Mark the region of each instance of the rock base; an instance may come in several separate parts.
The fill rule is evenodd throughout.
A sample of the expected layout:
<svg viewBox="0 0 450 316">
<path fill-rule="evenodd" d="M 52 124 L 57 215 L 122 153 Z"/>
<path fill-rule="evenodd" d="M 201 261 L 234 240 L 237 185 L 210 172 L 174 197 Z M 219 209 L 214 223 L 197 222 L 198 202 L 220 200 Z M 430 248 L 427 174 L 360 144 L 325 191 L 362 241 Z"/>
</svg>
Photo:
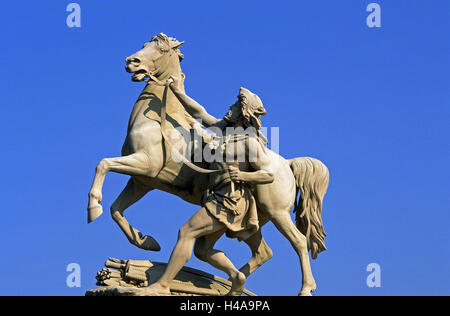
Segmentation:
<svg viewBox="0 0 450 316">
<path fill-rule="evenodd" d="M 167 264 L 145 260 L 121 260 L 110 258 L 105 263 L 105 268 L 99 271 L 96 276 L 98 288 L 86 291 L 86 296 L 140 296 L 140 288 L 147 286 L 157 281 L 166 268 Z M 231 285 L 230 281 L 196 269 L 184 267 L 177 275 L 170 287 L 171 295 L 176 296 L 221 296 L 225 295 L 230 291 Z M 255 296 L 255 294 L 244 289 L 244 295 Z"/>
</svg>

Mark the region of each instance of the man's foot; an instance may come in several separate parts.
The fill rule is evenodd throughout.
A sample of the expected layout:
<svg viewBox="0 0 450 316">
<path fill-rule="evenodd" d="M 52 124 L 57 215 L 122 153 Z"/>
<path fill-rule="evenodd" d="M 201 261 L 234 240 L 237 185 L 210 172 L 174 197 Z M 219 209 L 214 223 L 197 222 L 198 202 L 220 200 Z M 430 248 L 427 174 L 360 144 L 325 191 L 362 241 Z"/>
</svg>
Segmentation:
<svg viewBox="0 0 450 316">
<path fill-rule="evenodd" d="M 164 287 L 158 283 L 155 283 L 147 287 L 139 288 L 135 293 L 136 296 L 171 296 L 171 293 L 169 288 L 168 287 Z"/>
<path fill-rule="evenodd" d="M 230 290 L 226 295 L 227 296 L 241 296 L 245 288 L 246 277 L 242 272 L 238 271 L 234 274 L 235 275 L 230 276 L 230 281 L 232 281 L 232 286 Z"/>
</svg>

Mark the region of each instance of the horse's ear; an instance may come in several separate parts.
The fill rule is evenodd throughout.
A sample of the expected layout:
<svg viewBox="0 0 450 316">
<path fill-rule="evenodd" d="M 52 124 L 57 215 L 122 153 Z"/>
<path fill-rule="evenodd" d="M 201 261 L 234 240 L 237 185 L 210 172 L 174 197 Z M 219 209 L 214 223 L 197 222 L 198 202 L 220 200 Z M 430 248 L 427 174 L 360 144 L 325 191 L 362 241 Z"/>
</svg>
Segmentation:
<svg viewBox="0 0 450 316">
<path fill-rule="evenodd" d="M 184 41 L 181 42 L 175 41 L 172 43 L 171 44 L 171 48 L 176 49 L 180 48 L 184 43 Z"/>
</svg>

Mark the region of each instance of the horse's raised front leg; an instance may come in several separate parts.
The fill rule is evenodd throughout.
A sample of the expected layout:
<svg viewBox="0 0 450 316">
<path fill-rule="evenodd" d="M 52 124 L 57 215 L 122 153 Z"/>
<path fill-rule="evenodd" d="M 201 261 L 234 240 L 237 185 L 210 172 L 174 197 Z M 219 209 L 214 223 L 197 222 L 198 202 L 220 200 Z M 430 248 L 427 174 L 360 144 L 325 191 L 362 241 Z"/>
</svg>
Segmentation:
<svg viewBox="0 0 450 316">
<path fill-rule="evenodd" d="M 140 231 L 131 226 L 123 215 L 124 211 L 129 207 L 140 199 L 147 193 L 153 189 L 146 186 L 137 181 L 131 177 L 126 186 L 111 207 L 111 215 L 114 220 L 119 226 L 126 236 L 130 243 L 142 249 L 146 250 L 159 251 L 161 248 L 155 239 L 149 236 L 145 236 L 143 237 Z"/>
<path fill-rule="evenodd" d="M 106 174 L 110 171 L 133 176 L 140 176 L 155 177 L 158 173 L 161 167 L 156 165 L 159 163 L 149 159 L 148 155 L 144 152 L 138 152 L 127 156 L 112 158 L 106 158 L 101 160 L 101 162 L 97 165 L 95 175 L 92 186 L 89 193 L 88 212 L 88 223 L 92 222 L 102 214 L 103 210 L 100 204 L 102 200 L 102 189 Z"/>
</svg>

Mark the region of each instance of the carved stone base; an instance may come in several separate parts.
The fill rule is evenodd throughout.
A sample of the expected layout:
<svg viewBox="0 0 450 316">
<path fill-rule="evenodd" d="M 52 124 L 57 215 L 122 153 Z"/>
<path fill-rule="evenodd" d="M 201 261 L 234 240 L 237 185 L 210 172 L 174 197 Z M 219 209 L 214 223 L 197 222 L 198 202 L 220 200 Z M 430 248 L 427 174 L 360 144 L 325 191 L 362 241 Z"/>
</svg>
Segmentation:
<svg viewBox="0 0 450 316">
<path fill-rule="evenodd" d="M 105 264 L 106 268 L 99 271 L 96 276 L 98 288 L 86 291 L 86 296 L 135 296 L 139 295 L 139 288 L 147 286 L 157 281 L 164 271 L 167 264 L 145 260 L 121 260 L 110 258 Z M 231 282 L 222 278 L 192 268 L 184 267 L 177 275 L 170 287 L 171 295 L 192 296 L 222 296 L 227 294 L 231 287 Z M 244 289 L 244 294 L 250 296 L 256 295 Z"/>
</svg>

